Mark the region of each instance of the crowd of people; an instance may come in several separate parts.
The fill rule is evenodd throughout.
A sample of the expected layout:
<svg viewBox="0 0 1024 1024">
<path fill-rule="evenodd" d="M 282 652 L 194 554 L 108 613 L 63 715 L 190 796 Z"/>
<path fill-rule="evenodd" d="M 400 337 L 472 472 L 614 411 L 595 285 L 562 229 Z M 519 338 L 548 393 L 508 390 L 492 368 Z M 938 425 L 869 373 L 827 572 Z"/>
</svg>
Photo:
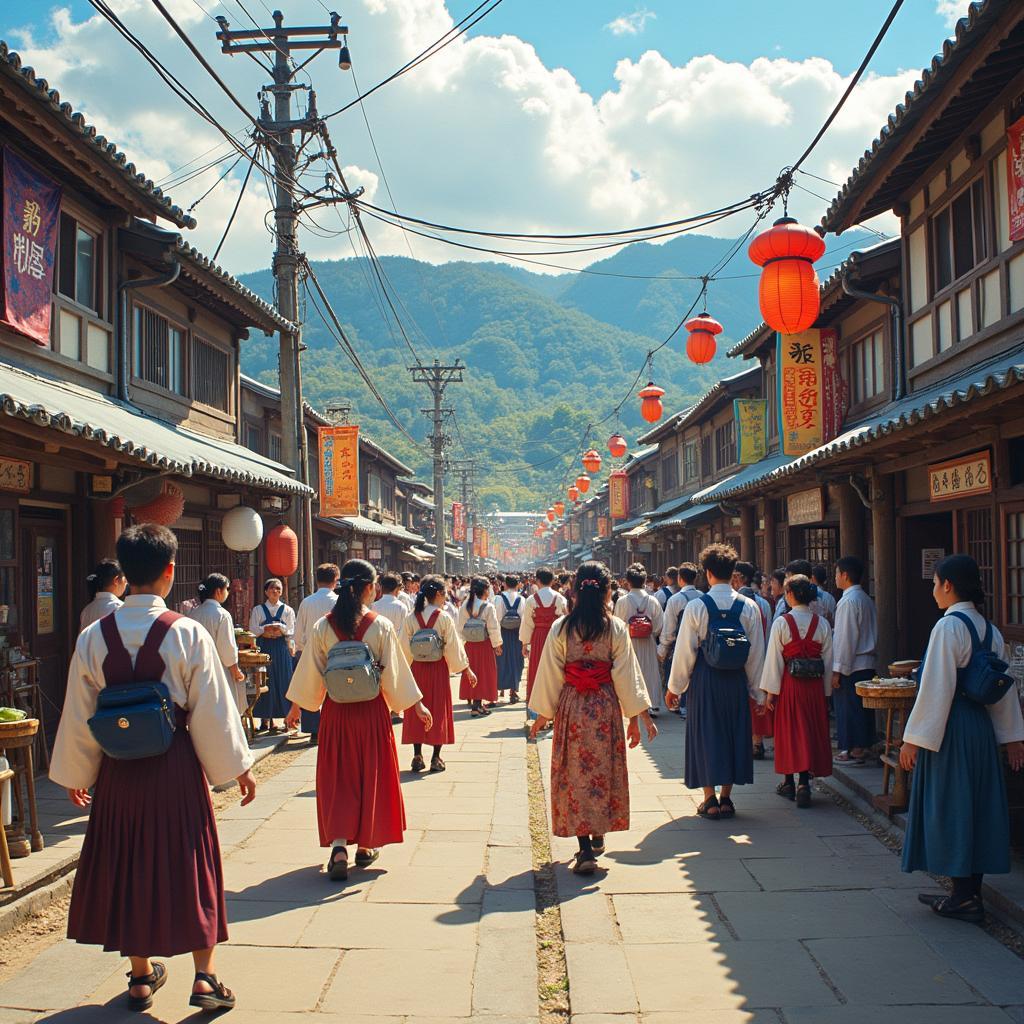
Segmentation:
<svg viewBox="0 0 1024 1024">
<path fill-rule="evenodd" d="M 877 625 L 860 559 L 840 557 L 832 574 L 801 559 L 763 574 L 726 544 L 711 544 L 698 559 L 653 576 L 637 562 L 617 580 L 602 562 L 586 562 L 571 573 L 548 568 L 488 578 L 382 573 L 360 558 L 316 568 L 317 590 L 292 609 L 279 579 L 267 580 L 248 626 L 270 659 L 268 691 L 256 708 L 264 732 L 301 729 L 317 749 L 316 804 L 320 845 L 329 850 L 326 873 L 333 880 L 348 878 L 350 847 L 358 869 L 376 862 L 383 847 L 402 842 L 406 823 L 397 745 L 412 746 L 411 772 L 445 772 L 443 750 L 455 741 L 453 682 L 471 717 L 489 716 L 502 700 L 519 704 L 523 676 L 532 739 L 551 729 L 551 831 L 578 841 L 572 871 L 594 873 L 608 834 L 630 828 L 627 747 L 655 739 L 662 709 L 686 718 L 684 783 L 702 794 L 696 813 L 710 822 L 735 817 L 734 787 L 750 784 L 771 740 L 779 796 L 810 808 L 812 778 L 830 775 L 833 764 L 866 765 L 876 738 L 875 721 L 856 693 L 856 683 L 875 674 Z M 214 974 L 215 946 L 227 936 L 221 857 L 207 785 L 237 780 L 245 804 L 256 796 L 252 755 L 240 724 L 244 685 L 231 617 L 224 607 L 231 581 L 216 573 L 203 579 L 188 617 L 168 611 L 164 602 L 173 585 L 177 540 L 165 527 L 142 525 L 123 532 L 116 559 L 103 562 L 89 579 L 94 600 L 84 609 L 50 774 L 90 816 L 69 914 L 69 936 L 130 957 L 129 1005 L 145 1010 L 166 979 L 166 966 L 152 956 L 194 955 L 192 1005 L 207 1010 L 231 1008 L 235 997 Z M 1024 763 L 1024 722 L 1014 686 L 981 700 L 972 674 L 982 659 L 998 675 L 1004 640 L 983 614 L 980 570 L 970 557 L 955 554 L 935 567 L 935 602 L 943 614 L 932 633 L 900 759 L 914 772 L 903 867 L 951 876 L 952 894 L 926 900 L 941 916 L 980 921 L 982 875 L 1009 870 L 1008 809 L 998 747 L 1017 771 Z M 110 712 L 125 735 L 110 736 Z M 833 751 L 829 716 L 834 715 L 837 750 Z"/>
</svg>

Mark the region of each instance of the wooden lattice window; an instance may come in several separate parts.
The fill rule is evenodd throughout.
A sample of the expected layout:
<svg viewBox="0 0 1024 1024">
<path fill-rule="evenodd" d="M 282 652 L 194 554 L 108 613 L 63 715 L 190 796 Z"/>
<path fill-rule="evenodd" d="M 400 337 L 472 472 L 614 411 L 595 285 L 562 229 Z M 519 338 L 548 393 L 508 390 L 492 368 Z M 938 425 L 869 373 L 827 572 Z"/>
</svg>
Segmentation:
<svg viewBox="0 0 1024 1024">
<path fill-rule="evenodd" d="M 805 558 L 815 565 L 821 564 L 825 566 L 827 579 L 831 579 L 838 556 L 838 530 L 834 527 L 813 527 L 805 529 L 804 538 Z"/>
<path fill-rule="evenodd" d="M 192 343 L 191 376 L 192 398 L 196 401 L 223 411 L 229 411 L 229 389 L 228 384 L 229 356 L 227 352 L 195 336 Z"/>
<path fill-rule="evenodd" d="M 994 606 L 994 546 L 992 516 L 990 508 L 967 510 L 963 514 L 964 549 L 979 565 L 986 601 L 986 608 L 990 613 Z"/>
<path fill-rule="evenodd" d="M 178 552 L 175 564 L 175 581 L 167 603 L 172 608 L 181 611 L 183 605 L 196 599 L 198 584 L 205 576 L 203 561 L 203 535 L 201 530 L 174 528 L 178 543 Z"/>
<path fill-rule="evenodd" d="M 1007 625 L 1024 625 L 1024 510 L 1017 510 L 1006 513 L 1006 583 Z"/>
</svg>

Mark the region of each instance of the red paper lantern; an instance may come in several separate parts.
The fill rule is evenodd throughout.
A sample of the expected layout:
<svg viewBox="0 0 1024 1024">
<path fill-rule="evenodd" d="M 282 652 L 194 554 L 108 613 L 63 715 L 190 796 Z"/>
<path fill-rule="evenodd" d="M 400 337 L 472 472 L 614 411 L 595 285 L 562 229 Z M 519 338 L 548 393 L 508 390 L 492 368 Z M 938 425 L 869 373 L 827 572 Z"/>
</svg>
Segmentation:
<svg viewBox="0 0 1024 1024">
<path fill-rule="evenodd" d="M 626 440 L 621 434 L 615 433 L 609 439 L 607 444 L 610 454 L 615 458 L 619 458 L 626 454 L 628 447 Z"/>
<path fill-rule="evenodd" d="M 686 345 L 686 354 L 692 362 L 699 365 L 710 362 L 715 356 L 717 347 L 716 336 L 724 330 L 721 324 L 705 312 L 685 322 L 685 328 L 689 333 Z"/>
<path fill-rule="evenodd" d="M 547 510 L 546 515 L 549 522 L 553 522 L 556 517 L 555 511 L 553 507 L 549 507 Z"/>
<path fill-rule="evenodd" d="M 600 454 L 594 449 L 590 449 L 582 456 L 582 463 L 585 470 L 589 473 L 595 474 L 599 472 L 601 467 L 602 461 Z"/>
<path fill-rule="evenodd" d="M 578 501 L 580 493 L 578 489 L 574 483 L 568 487 L 567 494 L 569 500 L 573 502 Z"/>
<path fill-rule="evenodd" d="M 661 417 L 663 413 L 662 397 L 665 393 L 664 389 L 657 386 L 652 381 L 637 393 L 641 400 L 641 414 L 644 420 L 651 423 L 657 422 Z"/>
<path fill-rule="evenodd" d="M 184 493 L 175 484 L 165 481 L 158 496 L 146 504 L 133 507 L 131 513 L 134 520 L 137 524 L 150 523 L 166 526 L 172 526 L 181 516 L 184 509 Z"/>
<path fill-rule="evenodd" d="M 792 218 L 784 217 L 754 239 L 747 251 L 751 260 L 763 268 L 759 286 L 759 301 L 762 314 L 767 325 L 784 335 L 800 333 L 812 327 L 818 316 L 820 305 L 819 281 L 812 264 L 825 253 L 825 242 L 818 233 L 799 224 Z"/>
<path fill-rule="evenodd" d="M 555 502 L 553 507 L 557 516 L 560 517 L 564 515 L 565 507 L 564 503 L 560 500 Z"/>
<path fill-rule="evenodd" d="M 292 575 L 297 571 L 299 562 L 299 546 L 297 534 L 287 524 L 280 524 L 268 532 L 265 541 L 265 559 L 268 571 L 274 576 L 284 578 Z"/>
<path fill-rule="evenodd" d="M 575 484 L 580 493 L 585 494 L 589 489 L 591 481 L 589 476 L 585 474 L 581 474 L 576 480 Z"/>
</svg>

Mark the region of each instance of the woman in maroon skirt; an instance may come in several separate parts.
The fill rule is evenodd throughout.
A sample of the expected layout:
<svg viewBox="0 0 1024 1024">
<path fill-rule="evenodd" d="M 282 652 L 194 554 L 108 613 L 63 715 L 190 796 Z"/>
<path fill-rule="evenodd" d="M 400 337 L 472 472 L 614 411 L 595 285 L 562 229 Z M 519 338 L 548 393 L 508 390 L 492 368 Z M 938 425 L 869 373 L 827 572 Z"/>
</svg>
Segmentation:
<svg viewBox="0 0 1024 1024">
<path fill-rule="evenodd" d="M 406 824 L 391 713 L 414 709 L 405 719 L 415 718 L 429 730 L 432 716 L 401 652 L 392 622 L 369 609 L 375 594 L 376 574 L 372 564 L 353 558 L 342 566 L 335 608 L 316 623 L 291 680 L 287 696 L 293 703 L 288 718 L 289 728 L 298 722 L 302 708 L 309 712 L 321 711 L 317 750 L 316 793 L 320 845 L 332 848 L 326 869 L 332 880 L 344 880 L 348 873 L 348 845 L 356 845 L 355 865 L 363 868 L 378 859 L 381 846 L 402 843 Z M 370 701 L 338 703 L 327 695 L 324 678 L 329 651 L 337 642 L 354 640 L 364 642 L 381 671 L 380 694 Z"/>
<path fill-rule="evenodd" d="M 196 972 L 189 1004 L 204 1010 L 231 1009 L 236 999 L 214 974 L 214 947 L 228 938 L 220 849 L 208 785 L 238 780 L 244 806 L 254 798 L 256 785 L 250 771 L 253 759 L 242 729 L 233 694 L 211 636 L 201 624 L 167 610 L 164 600 L 173 586 L 177 541 L 166 527 L 147 524 L 128 528 L 117 541 L 117 556 L 133 592 L 116 611 L 88 626 L 80 635 L 69 670 L 67 691 L 50 767 L 50 779 L 66 789 L 73 804 L 91 809 L 69 909 L 68 936 L 80 943 L 95 944 L 130 958 L 129 1008 L 138 1011 L 148 1009 L 167 978 L 166 965 L 150 957 L 192 954 Z M 176 726 L 169 750 L 160 755 L 117 760 L 104 754 L 88 726 L 102 689 L 137 683 L 163 682 L 173 702 Z"/>
<path fill-rule="evenodd" d="M 488 715 L 498 698 L 497 657 L 502 654 L 502 637 L 495 607 L 490 600 L 490 583 L 485 577 L 476 576 L 471 580 L 469 596 L 459 609 L 457 625 L 464 643 L 469 665 L 476 678 L 475 683 L 471 683 L 467 672 L 463 674 L 460 684 L 460 699 L 469 701 L 473 718 Z"/>
<path fill-rule="evenodd" d="M 805 575 L 794 575 L 784 583 L 784 595 L 790 611 L 775 619 L 768 640 L 761 687 L 767 694 L 766 701 L 775 713 L 775 768 L 784 778 L 776 790 L 787 799 L 795 799 L 798 807 L 805 808 L 811 805 L 810 777 L 831 775 L 832 759 L 826 699 L 832 688 L 832 634 L 828 623 L 823 617 L 811 612 L 808 606 L 814 595 L 814 585 Z"/>
<path fill-rule="evenodd" d="M 476 678 L 471 668 L 454 619 L 444 609 L 447 599 L 445 580 L 440 575 L 426 575 L 421 582 L 412 614 L 406 617 L 400 637 L 402 650 L 411 668 L 412 674 L 433 714 L 432 726 L 426 727 L 417 719 L 406 716 L 403 721 L 402 745 L 412 744 L 414 752 L 411 768 L 413 772 L 423 772 L 426 767 L 422 753 L 423 743 L 433 746 L 430 771 L 434 773 L 444 772 L 446 766 L 440 754 L 443 746 L 454 742 L 454 721 L 450 675 L 459 673 L 474 686 Z M 440 657 L 435 660 L 416 660 L 421 653 L 420 645 L 412 643 L 414 636 L 425 631 L 436 633 Z"/>
</svg>

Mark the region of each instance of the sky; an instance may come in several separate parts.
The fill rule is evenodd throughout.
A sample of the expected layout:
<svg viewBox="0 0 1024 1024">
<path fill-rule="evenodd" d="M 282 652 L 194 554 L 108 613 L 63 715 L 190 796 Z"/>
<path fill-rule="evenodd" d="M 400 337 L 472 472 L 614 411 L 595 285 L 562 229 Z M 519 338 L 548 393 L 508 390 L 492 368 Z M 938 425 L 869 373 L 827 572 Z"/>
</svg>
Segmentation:
<svg viewBox="0 0 1024 1024">
<path fill-rule="evenodd" d="M 638 4 L 613 0 L 505 0 L 492 14 L 437 56 L 329 122 L 350 187 L 363 186 L 371 202 L 436 222 L 496 230 L 562 232 L 603 231 L 668 220 L 721 206 L 766 187 L 803 149 L 834 105 L 890 8 L 892 0 L 653 0 Z M 245 167 L 227 161 L 188 181 L 182 175 L 229 150 L 219 135 L 178 100 L 140 57 L 84 1 L 0 0 L 0 35 L 134 162 L 182 207 L 193 205 L 199 226 L 187 240 L 212 255 L 242 189 Z M 817 221 L 849 172 L 967 8 L 962 0 L 907 0 L 860 85 L 805 167 L 824 181 L 802 177 L 790 211 L 810 224 Z M 334 54 L 324 53 L 309 66 L 321 113 L 336 109 L 410 59 L 475 7 L 478 0 L 352 0 L 339 10 L 348 27 L 355 75 L 339 70 Z M 322 24 L 328 15 L 319 0 L 164 0 L 167 6 L 235 93 L 255 113 L 257 91 L 267 75 L 248 58 L 221 55 L 212 15 L 226 15 L 234 28 L 252 27 L 245 11 L 267 25 L 273 5 L 283 10 L 286 24 Z M 246 122 L 147 0 L 108 0 L 127 25 L 234 131 Z M 253 178 L 218 261 L 234 274 L 267 266 L 271 241 L 263 223 L 268 206 L 267 189 Z M 300 244 L 315 259 L 347 257 L 358 251 L 343 210 L 319 210 Z M 483 257 L 367 222 L 377 253 L 412 254 L 433 261 Z M 750 227 L 747 213 L 717 224 L 714 233 L 735 238 Z M 558 265 L 583 266 L 593 255 L 562 255 Z"/>
</svg>

